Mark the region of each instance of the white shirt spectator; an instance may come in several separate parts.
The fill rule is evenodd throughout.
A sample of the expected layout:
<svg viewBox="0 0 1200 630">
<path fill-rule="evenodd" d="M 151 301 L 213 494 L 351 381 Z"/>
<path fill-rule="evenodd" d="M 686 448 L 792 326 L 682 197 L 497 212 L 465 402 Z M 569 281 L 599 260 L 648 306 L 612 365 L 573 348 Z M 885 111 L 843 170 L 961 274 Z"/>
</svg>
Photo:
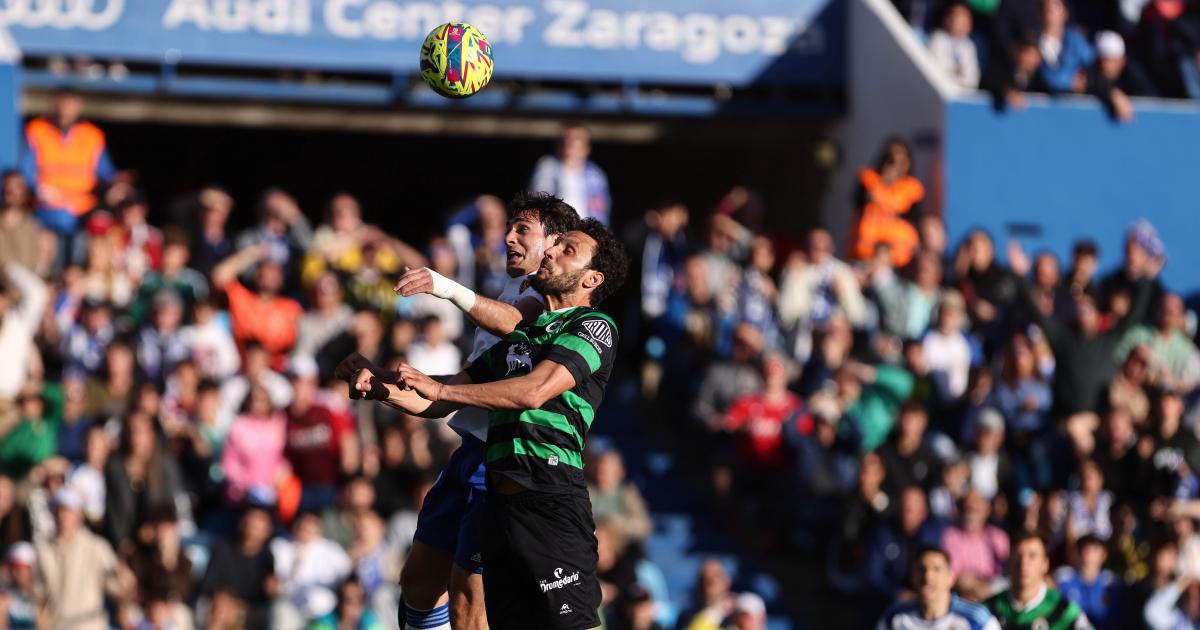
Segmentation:
<svg viewBox="0 0 1200 630">
<path fill-rule="evenodd" d="M 241 408 L 250 390 L 251 382 L 245 375 L 239 375 L 222 383 L 220 390 L 221 411 L 220 417 L 231 421 L 241 412 Z M 293 388 L 287 378 L 276 372 L 268 370 L 259 377 L 271 400 L 272 406 L 277 409 L 285 409 L 291 404 L 293 396 Z"/>
<path fill-rule="evenodd" d="M 65 480 L 66 486 L 74 491 L 83 500 L 83 511 L 89 521 L 98 522 L 103 520 L 106 507 L 106 488 L 103 472 L 95 469 L 84 463 L 76 466 L 72 469 Z"/>
<path fill-rule="evenodd" d="M 351 560 L 342 547 L 335 542 L 325 538 L 318 538 L 302 546 L 291 540 L 276 538 L 270 544 L 275 563 L 275 573 L 280 579 L 280 591 L 283 596 L 289 598 L 300 595 L 306 588 L 316 586 L 334 589 L 349 575 L 353 567 Z"/>
<path fill-rule="evenodd" d="M 458 347 L 446 340 L 437 346 L 432 346 L 423 341 L 416 341 L 410 347 L 408 353 L 408 361 L 411 366 L 425 374 L 436 375 L 457 374 L 462 368 L 462 355 Z"/>
<path fill-rule="evenodd" d="M 20 301 L 13 301 L 0 320 L 0 363 L 0 399 L 10 400 L 15 398 L 26 379 L 29 353 L 32 347 L 32 341 L 48 299 L 45 285 L 34 273 L 15 263 L 10 263 L 4 268 L 11 285 L 20 293 Z"/>
<path fill-rule="evenodd" d="M 956 331 L 946 335 L 934 328 L 927 333 L 922 344 L 926 361 L 931 373 L 943 375 L 945 379 L 946 393 L 950 398 L 956 399 L 965 392 L 968 384 L 971 361 L 971 349 L 963 333 Z"/>
<path fill-rule="evenodd" d="M 1068 508 L 1068 519 L 1075 537 L 1091 534 L 1108 541 L 1112 534 L 1112 526 L 1110 518 L 1110 512 L 1113 501 L 1112 493 L 1103 490 L 1099 495 L 1094 509 L 1089 509 L 1081 493 L 1077 492 L 1072 492 L 1069 497 Z M 1181 563 L 1184 559 L 1186 548 L 1180 550 Z M 1200 548 L 1198 548 L 1197 561 L 1200 562 Z M 1200 543 L 1200 539 L 1195 542 Z"/>
<path fill-rule="evenodd" d="M 957 38 L 942 30 L 937 30 L 931 35 L 929 43 L 930 52 L 939 66 L 946 72 L 957 85 L 973 90 L 979 86 L 980 76 L 980 70 L 976 48 L 972 40 L 968 37 Z"/>
<path fill-rule="evenodd" d="M 236 374 L 240 366 L 240 359 L 235 342 L 229 330 L 214 319 L 205 324 L 185 326 L 181 331 L 181 336 L 192 349 L 192 358 L 198 370 L 204 377 L 219 381 Z"/>
</svg>

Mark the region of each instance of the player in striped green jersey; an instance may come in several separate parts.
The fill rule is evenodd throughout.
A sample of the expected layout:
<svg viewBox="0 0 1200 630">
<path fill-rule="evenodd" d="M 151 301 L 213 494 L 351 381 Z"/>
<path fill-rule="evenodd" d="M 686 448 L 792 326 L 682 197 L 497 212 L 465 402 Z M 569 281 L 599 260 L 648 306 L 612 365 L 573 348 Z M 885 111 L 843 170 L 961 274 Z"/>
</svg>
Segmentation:
<svg viewBox="0 0 1200 630">
<path fill-rule="evenodd" d="M 583 468 L 585 442 L 614 366 L 618 342 L 617 329 L 611 318 L 592 307 L 619 288 L 628 267 L 622 244 L 599 222 L 587 218 L 546 251 L 532 287 L 545 297 L 546 309 L 534 322 L 518 327 L 457 375 L 433 378 L 403 364 L 395 374 L 352 366 L 352 391 L 421 417 L 439 418 L 467 406 L 489 410 L 486 454 L 487 492 L 482 528 L 485 603 L 490 630 L 587 630 L 598 627 L 601 596 L 596 570 L 597 557 L 595 531 Z"/>
<path fill-rule="evenodd" d="M 1018 538 L 1013 548 L 1011 573 L 1012 587 L 992 597 L 985 604 L 997 618 L 1005 630 L 1089 630 L 1093 627 L 1080 607 L 1066 598 L 1061 592 L 1047 585 L 1050 564 L 1044 540 L 1036 534 L 1030 533 Z"/>
</svg>

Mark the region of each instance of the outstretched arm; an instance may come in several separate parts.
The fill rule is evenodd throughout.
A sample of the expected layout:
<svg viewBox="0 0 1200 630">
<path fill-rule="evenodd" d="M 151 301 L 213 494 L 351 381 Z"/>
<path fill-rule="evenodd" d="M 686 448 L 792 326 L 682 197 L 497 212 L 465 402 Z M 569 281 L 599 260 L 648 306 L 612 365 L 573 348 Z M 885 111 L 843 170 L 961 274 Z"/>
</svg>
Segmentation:
<svg viewBox="0 0 1200 630">
<path fill-rule="evenodd" d="M 502 337 L 513 331 L 520 323 L 534 320 L 544 309 L 543 303 L 531 296 L 524 298 L 514 306 L 479 295 L 470 289 L 426 267 L 406 270 L 394 288 L 397 294 L 406 297 L 421 293 L 426 293 L 451 301 L 477 325 L 491 333 Z"/>
<path fill-rule="evenodd" d="M 425 375 L 408 365 L 402 365 L 399 371 L 401 384 L 417 392 L 424 399 L 438 403 L 448 403 L 456 407 L 471 406 L 489 410 L 522 410 L 537 409 L 547 402 L 575 386 L 575 379 L 566 367 L 553 361 L 540 361 L 528 374 L 518 377 L 485 383 L 462 382 L 455 379 L 442 383 Z"/>
<path fill-rule="evenodd" d="M 246 269 L 258 262 L 264 257 L 266 250 L 264 246 L 256 244 L 245 248 L 220 262 L 214 267 L 211 275 L 213 287 L 222 288 L 233 280 Z"/>
</svg>

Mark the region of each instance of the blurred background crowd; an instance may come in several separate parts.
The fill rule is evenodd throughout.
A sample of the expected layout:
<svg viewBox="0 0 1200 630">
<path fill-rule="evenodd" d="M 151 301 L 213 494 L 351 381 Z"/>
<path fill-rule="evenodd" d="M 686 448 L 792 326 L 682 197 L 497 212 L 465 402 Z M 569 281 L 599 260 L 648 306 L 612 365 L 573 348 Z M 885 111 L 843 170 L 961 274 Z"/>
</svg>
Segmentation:
<svg viewBox="0 0 1200 630">
<path fill-rule="evenodd" d="M 1157 276 L 1169 257 L 1153 225 L 1139 220 L 1120 243 L 1093 243 L 1083 228 L 1069 261 L 975 232 L 952 244 L 937 213 L 921 211 L 926 187 L 911 174 L 911 151 L 896 139 L 859 173 L 851 239 L 841 244 L 820 227 L 798 235 L 763 230 L 763 202 L 754 190 L 736 186 L 706 209 L 667 200 L 616 226 L 634 262 L 625 290 L 604 307 L 621 325 L 622 355 L 588 460 L 609 629 L 760 630 L 768 625 L 766 597 L 803 609 L 814 622 L 869 626 L 888 603 L 910 596 L 908 561 L 921 544 L 947 549 L 963 596 L 977 601 L 1005 586 L 1010 536 L 1036 530 L 1049 540 L 1057 583 L 1099 627 L 1142 627 L 1146 602 L 1169 596 L 1172 624 L 1200 620 L 1200 443 L 1194 394 L 1200 379 L 1195 316 Z M 437 234 L 418 243 L 372 225 L 352 193 L 339 193 L 322 208 L 301 208 L 285 189 L 265 188 L 257 199 L 234 199 L 218 185 L 183 193 L 186 202 L 152 209 L 133 174 L 108 158 L 103 130 L 81 119 L 81 98 L 61 92 L 48 116 L 30 121 L 23 169 L 3 174 L 0 216 L 0 550 L 0 626 L 59 628 L 393 628 L 398 575 L 423 497 L 457 441 L 445 425 L 348 399 L 332 368 L 351 351 L 388 366 L 403 360 L 432 375 L 460 369 L 473 329 L 453 305 L 429 296 L 398 298 L 391 288 L 404 267 L 428 266 L 486 295 L 497 294 L 504 277 L 505 202 L 485 195 L 460 208 L 428 209 Z M 783 596 L 735 587 L 729 566 L 716 557 L 696 565 L 694 594 L 681 604 L 668 595 L 672 567 L 654 563 L 654 488 L 626 477 L 624 444 L 661 442 L 711 525 L 746 553 L 775 556 Z M 603 168 L 591 160 L 588 131 L 571 125 L 553 152 L 531 166 L 529 186 L 559 195 L 585 215 L 608 221 L 612 205 Z M 1124 250 L 1118 269 L 1098 269 L 1100 247 Z M 87 139 L 76 154 L 56 153 L 54 142 L 74 134 Z"/>
</svg>

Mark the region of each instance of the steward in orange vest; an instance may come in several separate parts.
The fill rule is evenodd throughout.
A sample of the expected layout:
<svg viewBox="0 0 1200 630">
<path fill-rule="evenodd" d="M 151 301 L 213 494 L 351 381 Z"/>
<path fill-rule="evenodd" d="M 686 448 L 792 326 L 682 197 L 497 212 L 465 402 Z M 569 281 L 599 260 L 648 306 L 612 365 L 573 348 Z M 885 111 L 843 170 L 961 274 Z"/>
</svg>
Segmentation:
<svg viewBox="0 0 1200 630">
<path fill-rule="evenodd" d="M 107 153 L 105 134 L 92 123 L 78 120 L 83 105 L 78 96 L 71 93 L 61 93 L 55 97 L 53 115 L 30 120 L 25 129 L 27 149 L 23 162 L 23 172 L 37 192 L 38 202 L 38 217 L 46 227 L 60 233 L 73 232 L 79 218 L 94 209 L 97 203 L 96 190 L 99 185 L 112 179 L 116 171 Z"/>
</svg>

